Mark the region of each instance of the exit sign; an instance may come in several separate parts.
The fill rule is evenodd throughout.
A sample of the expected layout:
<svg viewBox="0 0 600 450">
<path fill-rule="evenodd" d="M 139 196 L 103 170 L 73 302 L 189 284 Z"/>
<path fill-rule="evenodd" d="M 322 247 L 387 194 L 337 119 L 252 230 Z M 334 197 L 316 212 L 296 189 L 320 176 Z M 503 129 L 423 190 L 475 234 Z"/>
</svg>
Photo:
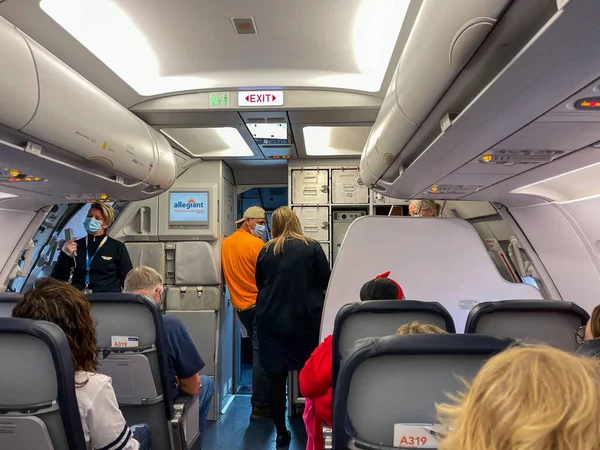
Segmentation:
<svg viewBox="0 0 600 450">
<path fill-rule="evenodd" d="M 284 102 L 284 98 L 283 91 L 243 91 L 238 93 L 238 106 L 243 107 L 275 106 L 283 106 Z"/>
</svg>

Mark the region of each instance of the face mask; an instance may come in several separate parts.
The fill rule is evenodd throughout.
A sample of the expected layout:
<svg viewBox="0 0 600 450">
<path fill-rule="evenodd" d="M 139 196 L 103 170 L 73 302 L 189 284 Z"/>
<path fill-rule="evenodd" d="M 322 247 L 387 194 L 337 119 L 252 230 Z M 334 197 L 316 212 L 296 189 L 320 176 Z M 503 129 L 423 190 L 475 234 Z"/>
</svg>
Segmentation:
<svg viewBox="0 0 600 450">
<path fill-rule="evenodd" d="M 85 229 L 88 234 L 95 234 L 99 232 L 102 228 L 102 222 L 99 221 L 95 219 L 87 217 L 84 221 L 83 225 Z"/>
<path fill-rule="evenodd" d="M 258 237 L 262 237 L 265 232 L 266 228 L 264 225 L 256 224 L 255 223 L 255 227 L 252 231 L 252 235 L 253 234 Z"/>
</svg>

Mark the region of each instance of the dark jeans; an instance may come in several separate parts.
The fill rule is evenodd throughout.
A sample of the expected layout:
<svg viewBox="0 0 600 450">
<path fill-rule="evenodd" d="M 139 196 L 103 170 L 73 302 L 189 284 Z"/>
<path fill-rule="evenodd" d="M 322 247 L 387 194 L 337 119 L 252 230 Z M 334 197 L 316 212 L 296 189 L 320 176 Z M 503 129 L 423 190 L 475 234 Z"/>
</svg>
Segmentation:
<svg viewBox="0 0 600 450">
<path fill-rule="evenodd" d="M 258 338 L 256 330 L 255 308 L 243 311 L 238 311 L 238 317 L 248 332 L 248 336 L 252 345 L 253 352 L 252 387 L 252 393 L 251 402 L 252 406 L 265 406 L 268 404 L 267 393 L 267 377 L 266 373 L 261 367 L 259 363 L 259 353 Z"/>
<path fill-rule="evenodd" d="M 140 450 L 152 450 L 152 437 L 150 429 L 147 424 L 137 424 L 130 427 L 133 435 L 134 439 L 138 441 L 140 445 Z"/>
<path fill-rule="evenodd" d="M 287 431 L 286 424 L 286 405 L 287 397 L 286 392 L 287 372 L 285 373 L 267 372 L 268 384 L 268 399 L 271 417 L 279 436 L 285 436 Z"/>
</svg>

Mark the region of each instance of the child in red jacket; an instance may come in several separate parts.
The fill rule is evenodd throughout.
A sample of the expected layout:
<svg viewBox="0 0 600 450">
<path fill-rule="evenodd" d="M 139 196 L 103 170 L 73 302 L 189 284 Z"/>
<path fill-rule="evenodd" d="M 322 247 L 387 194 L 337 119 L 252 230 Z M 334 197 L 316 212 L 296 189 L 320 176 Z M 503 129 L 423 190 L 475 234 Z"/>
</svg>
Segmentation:
<svg viewBox="0 0 600 450">
<path fill-rule="evenodd" d="M 330 428 L 332 424 L 332 338 L 330 334 L 314 351 L 305 364 L 299 375 L 300 391 L 307 400 L 312 402 L 312 408 L 316 417 L 316 422 L 313 432 L 312 426 L 307 426 L 307 433 L 309 437 L 309 446 L 313 436 L 313 450 L 322 450 L 324 445 L 321 422 L 325 422 Z M 403 290 L 398 283 L 388 277 L 390 273 L 389 271 L 365 283 L 360 292 L 360 300 L 388 300 L 393 299 L 404 300 Z"/>
</svg>

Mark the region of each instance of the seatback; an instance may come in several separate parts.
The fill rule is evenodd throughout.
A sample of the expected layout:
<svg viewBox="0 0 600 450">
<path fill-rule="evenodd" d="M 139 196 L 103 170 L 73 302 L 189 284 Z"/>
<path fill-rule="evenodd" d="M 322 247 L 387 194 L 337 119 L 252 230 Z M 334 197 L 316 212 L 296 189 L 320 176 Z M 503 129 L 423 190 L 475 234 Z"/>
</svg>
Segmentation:
<svg viewBox="0 0 600 450">
<path fill-rule="evenodd" d="M 436 302 L 413 301 L 407 300 L 378 300 L 374 301 L 365 301 L 346 305 L 339 310 L 335 320 L 332 342 L 333 356 L 333 383 L 335 387 L 340 362 L 347 350 L 351 348 L 356 340 L 371 337 L 380 337 L 395 334 L 399 327 L 413 321 L 418 321 L 422 323 L 435 325 L 451 333 L 455 333 L 455 328 L 453 320 L 449 312 L 440 304 Z"/>
<path fill-rule="evenodd" d="M 120 408 L 128 424 L 147 423 L 152 431 L 155 448 L 167 449 L 171 448 L 170 428 L 168 422 L 173 416 L 173 404 L 168 395 L 168 368 L 161 312 L 159 306 L 151 299 L 139 295 L 127 294 L 95 293 L 87 295 L 92 307 L 92 314 L 96 322 L 97 342 L 101 352 L 99 359 L 99 372 L 111 377 Z M 133 343 L 134 347 L 124 346 L 128 342 Z"/>
<path fill-rule="evenodd" d="M 22 297 L 22 294 L 18 293 L 12 293 L 9 292 L 5 293 L 0 293 L 0 317 L 12 317 L 12 311 L 14 307 Z"/>
<path fill-rule="evenodd" d="M 0 318 L 0 416 L 0 448 L 9 450 L 41 450 L 62 449 L 85 450 L 86 446 L 75 391 L 74 371 L 67 337 L 59 327 L 52 323 L 25 319 L 7 318 Z"/>
<path fill-rule="evenodd" d="M 575 332 L 578 327 L 585 325 L 589 319 L 589 314 L 575 303 L 559 301 L 539 300 L 503 300 L 505 301 L 482 302 L 475 306 L 469 313 L 465 328 L 465 333 L 480 334 L 521 339 L 531 343 L 545 343 L 566 351 L 575 352 L 579 346 L 576 340 Z"/>
<path fill-rule="evenodd" d="M 166 280 L 165 262 L 166 260 L 165 253 L 165 244 L 161 242 L 127 242 L 126 245 L 133 267 L 138 267 L 142 265 L 150 267 L 154 269 Z"/>
<path fill-rule="evenodd" d="M 334 448 L 345 448 L 349 438 L 372 445 L 364 448 L 382 448 L 393 444 L 394 424 L 436 423 L 435 403 L 448 401 L 447 394 L 465 389 L 460 377 L 471 381 L 489 357 L 507 348 L 514 340 L 483 336 L 449 334 L 445 335 L 398 335 L 358 340 L 343 359 L 334 398 L 333 415 Z"/>
</svg>

